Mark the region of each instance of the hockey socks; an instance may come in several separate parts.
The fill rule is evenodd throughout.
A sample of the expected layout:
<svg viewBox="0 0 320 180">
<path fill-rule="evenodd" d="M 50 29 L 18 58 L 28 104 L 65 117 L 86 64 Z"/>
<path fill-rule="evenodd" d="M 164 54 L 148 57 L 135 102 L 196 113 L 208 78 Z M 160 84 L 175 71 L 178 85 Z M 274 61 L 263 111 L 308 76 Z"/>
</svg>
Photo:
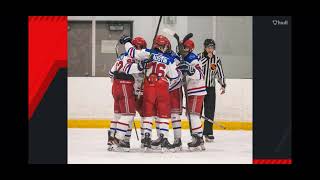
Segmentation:
<svg viewBox="0 0 320 180">
<path fill-rule="evenodd" d="M 190 114 L 191 122 L 191 127 L 189 127 L 193 129 L 191 129 L 192 133 L 192 134 L 196 134 L 200 137 L 202 137 L 203 130 L 202 125 L 200 118 L 198 114 Z"/>
<path fill-rule="evenodd" d="M 174 139 L 178 139 L 181 138 L 181 122 L 180 115 L 177 113 L 172 113 L 171 115 L 172 121 L 172 125 L 174 133 Z"/>
</svg>

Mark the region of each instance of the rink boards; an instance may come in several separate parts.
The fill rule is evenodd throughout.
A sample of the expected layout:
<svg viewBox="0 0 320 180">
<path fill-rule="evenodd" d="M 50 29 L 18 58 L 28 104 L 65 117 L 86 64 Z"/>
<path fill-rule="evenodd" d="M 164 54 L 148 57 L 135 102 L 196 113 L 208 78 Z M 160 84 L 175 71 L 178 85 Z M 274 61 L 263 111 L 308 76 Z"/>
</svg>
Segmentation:
<svg viewBox="0 0 320 180">
<path fill-rule="evenodd" d="M 68 121 L 68 128 L 109 128 L 111 120 L 95 119 L 80 119 L 74 120 L 76 119 L 71 119 L 69 120 Z M 229 121 L 215 121 L 219 124 L 227 128 L 225 130 L 252 130 L 252 122 L 247 122 Z M 181 128 L 184 129 L 189 129 L 189 124 L 187 120 L 182 120 L 181 124 Z M 140 128 L 140 120 L 135 118 L 135 122 L 136 128 Z M 223 130 L 220 126 L 214 124 L 212 129 L 219 130 Z M 169 125 L 170 130 L 172 127 L 171 121 Z M 155 124 L 153 124 L 153 128 L 155 128 Z"/>
<path fill-rule="evenodd" d="M 113 118 L 113 98 L 111 92 L 112 83 L 111 83 L 110 78 L 100 77 L 68 77 L 68 128 L 107 128 L 110 126 L 110 122 Z M 252 130 L 253 109 L 252 105 L 253 103 L 252 79 L 227 79 L 228 86 L 224 95 L 220 95 L 219 91 L 220 89 L 219 84 L 216 90 L 217 95 L 216 99 L 215 121 L 224 126 L 229 130 Z M 182 121 L 182 129 L 189 129 L 189 124 L 186 120 L 185 112 L 184 110 L 181 117 Z M 140 117 L 137 112 L 135 125 L 140 128 Z M 222 129 L 218 126 L 214 125 L 213 129 Z M 185 104 L 184 99 L 183 100 L 183 104 Z"/>
</svg>

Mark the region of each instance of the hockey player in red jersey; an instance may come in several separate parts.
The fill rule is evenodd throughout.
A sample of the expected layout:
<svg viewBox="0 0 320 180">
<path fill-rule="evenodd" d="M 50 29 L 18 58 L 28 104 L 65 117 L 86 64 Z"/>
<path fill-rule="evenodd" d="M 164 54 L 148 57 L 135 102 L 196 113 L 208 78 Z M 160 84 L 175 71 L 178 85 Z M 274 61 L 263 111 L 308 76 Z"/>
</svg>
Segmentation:
<svg viewBox="0 0 320 180">
<path fill-rule="evenodd" d="M 197 55 L 192 52 L 195 46 L 193 41 L 189 39 L 183 43 L 185 53 L 188 52 L 184 58 L 178 66 L 178 69 L 186 76 L 185 81 L 187 89 L 187 108 L 189 112 L 190 116 L 188 115 L 191 118 L 189 119 L 191 126 L 192 142 L 188 143 L 188 148 L 194 148 L 201 147 L 202 150 L 204 150 L 204 143 L 202 135 L 203 130 L 201 121 L 200 116 L 202 104 L 204 99 L 204 95 L 206 95 L 206 89 L 204 79 L 204 75 Z"/>
<path fill-rule="evenodd" d="M 169 84 L 169 90 L 170 100 L 169 98 L 171 109 L 171 119 L 174 136 L 173 148 L 174 147 L 176 151 L 177 150 L 182 150 L 181 131 L 181 119 L 180 115 L 182 114 L 182 100 L 183 96 L 182 87 L 182 75 L 180 71 L 179 72 L 178 70 L 179 78 L 174 79 L 170 79 Z M 152 148 L 157 149 L 160 145 L 160 143 L 159 143 L 161 139 L 160 134 L 160 130 L 158 121 L 156 119 L 156 126 L 158 139 L 152 141 L 151 146 L 152 144 Z M 171 50 L 171 43 L 170 45 L 170 49 L 167 53 L 171 56 L 175 58 L 174 64 L 179 64 L 180 62 L 180 58 L 176 53 Z"/>
<path fill-rule="evenodd" d="M 143 113 L 145 117 L 142 126 L 144 130 L 144 146 L 146 149 L 151 147 L 152 122 L 155 117 L 158 117 L 159 128 L 160 130 L 161 144 L 162 150 L 171 149 L 174 147 L 169 143 L 168 139 L 169 124 L 169 120 L 171 117 L 169 96 L 169 79 L 175 79 L 179 77 L 173 57 L 165 53 L 169 48 L 170 41 L 164 36 L 158 35 L 155 39 L 153 44 L 152 49 L 145 49 L 139 50 L 135 49 L 131 43 L 131 38 L 127 36 L 120 37 L 120 43 L 125 45 L 125 48 L 129 55 L 140 61 L 140 63 L 136 65 L 141 71 L 145 70 L 144 88 L 143 95 Z"/>
</svg>

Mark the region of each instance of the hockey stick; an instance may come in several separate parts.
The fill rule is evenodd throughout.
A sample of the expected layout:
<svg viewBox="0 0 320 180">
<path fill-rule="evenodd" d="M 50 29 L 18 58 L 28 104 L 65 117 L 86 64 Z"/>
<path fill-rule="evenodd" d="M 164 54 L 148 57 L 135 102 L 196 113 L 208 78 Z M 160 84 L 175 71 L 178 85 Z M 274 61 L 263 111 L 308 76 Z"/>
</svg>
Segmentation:
<svg viewBox="0 0 320 180">
<path fill-rule="evenodd" d="M 120 41 L 118 41 L 115 47 L 115 50 L 117 58 L 119 57 L 119 52 L 118 54 L 119 49 L 118 51 L 119 42 Z"/>
<path fill-rule="evenodd" d="M 160 19 L 159 19 L 156 31 L 155 35 L 153 39 L 153 45 L 154 43 L 155 39 L 158 34 L 159 29 L 162 18 L 162 16 L 160 16 Z"/>
<path fill-rule="evenodd" d="M 221 128 L 224 129 L 226 129 L 226 127 L 218 123 L 217 122 L 210 119 L 204 116 L 200 115 L 200 118 L 202 118 L 207 121 L 213 124 L 215 124 Z M 185 109 L 187 108 L 183 107 L 181 107 Z"/>
<path fill-rule="evenodd" d="M 187 54 L 188 53 L 184 51 L 183 44 L 186 40 L 190 39 L 193 35 L 192 33 L 187 34 L 183 39 L 182 43 L 177 33 L 167 28 L 164 28 L 163 31 L 164 32 L 172 36 L 177 40 L 178 45 L 178 51 L 177 53 L 181 55 L 181 62 L 183 62 L 185 57 Z M 192 135 L 192 129 L 190 113 L 188 107 L 188 98 L 187 91 L 186 76 L 187 75 L 183 74 L 183 86 L 185 97 L 186 103 L 186 107 L 188 108 L 185 108 L 186 110 L 187 117 L 189 121 L 190 132 Z"/>
<path fill-rule="evenodd" d="M 136 127 L 134 119 L 133 122 L 132 122 L 134 126 L 135 131 L 138 142 L 139 140 L 139 139 Z"/>
</svg>

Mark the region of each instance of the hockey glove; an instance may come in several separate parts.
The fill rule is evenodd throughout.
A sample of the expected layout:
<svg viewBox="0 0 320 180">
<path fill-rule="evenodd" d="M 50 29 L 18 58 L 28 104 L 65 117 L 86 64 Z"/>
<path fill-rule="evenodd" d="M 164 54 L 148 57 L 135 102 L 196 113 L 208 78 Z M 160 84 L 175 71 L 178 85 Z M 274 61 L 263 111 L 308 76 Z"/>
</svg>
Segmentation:
<svg viewBox="0 0 320 180">
<path fill-rule="evenodd" d="M 131 42 L 131 37 L 126 35 L 123 35 L 120 39 L 120 41 L 119 39 L 120 44 L 124 44 L 128 42 Z"/>
<path fill-rule="evenodd" d="M 179 69 L 183 74 L 187 74 L 188 76 L 192 76 L 195 72 L 195 68 L 192 66 L 187 62 L 183 61 L 184 62 L 179 63 L 177 69 Z"/>
<path fill-rule="evenodd" d="M 138 70 L 140 71 L 144 71 L 142 70 L 146 69 L 147 63 L 148 63 L 152 60 L 148 59 L 144 59 L 146 60 L 139 61 L 138 64 Z"/>
</svg>

